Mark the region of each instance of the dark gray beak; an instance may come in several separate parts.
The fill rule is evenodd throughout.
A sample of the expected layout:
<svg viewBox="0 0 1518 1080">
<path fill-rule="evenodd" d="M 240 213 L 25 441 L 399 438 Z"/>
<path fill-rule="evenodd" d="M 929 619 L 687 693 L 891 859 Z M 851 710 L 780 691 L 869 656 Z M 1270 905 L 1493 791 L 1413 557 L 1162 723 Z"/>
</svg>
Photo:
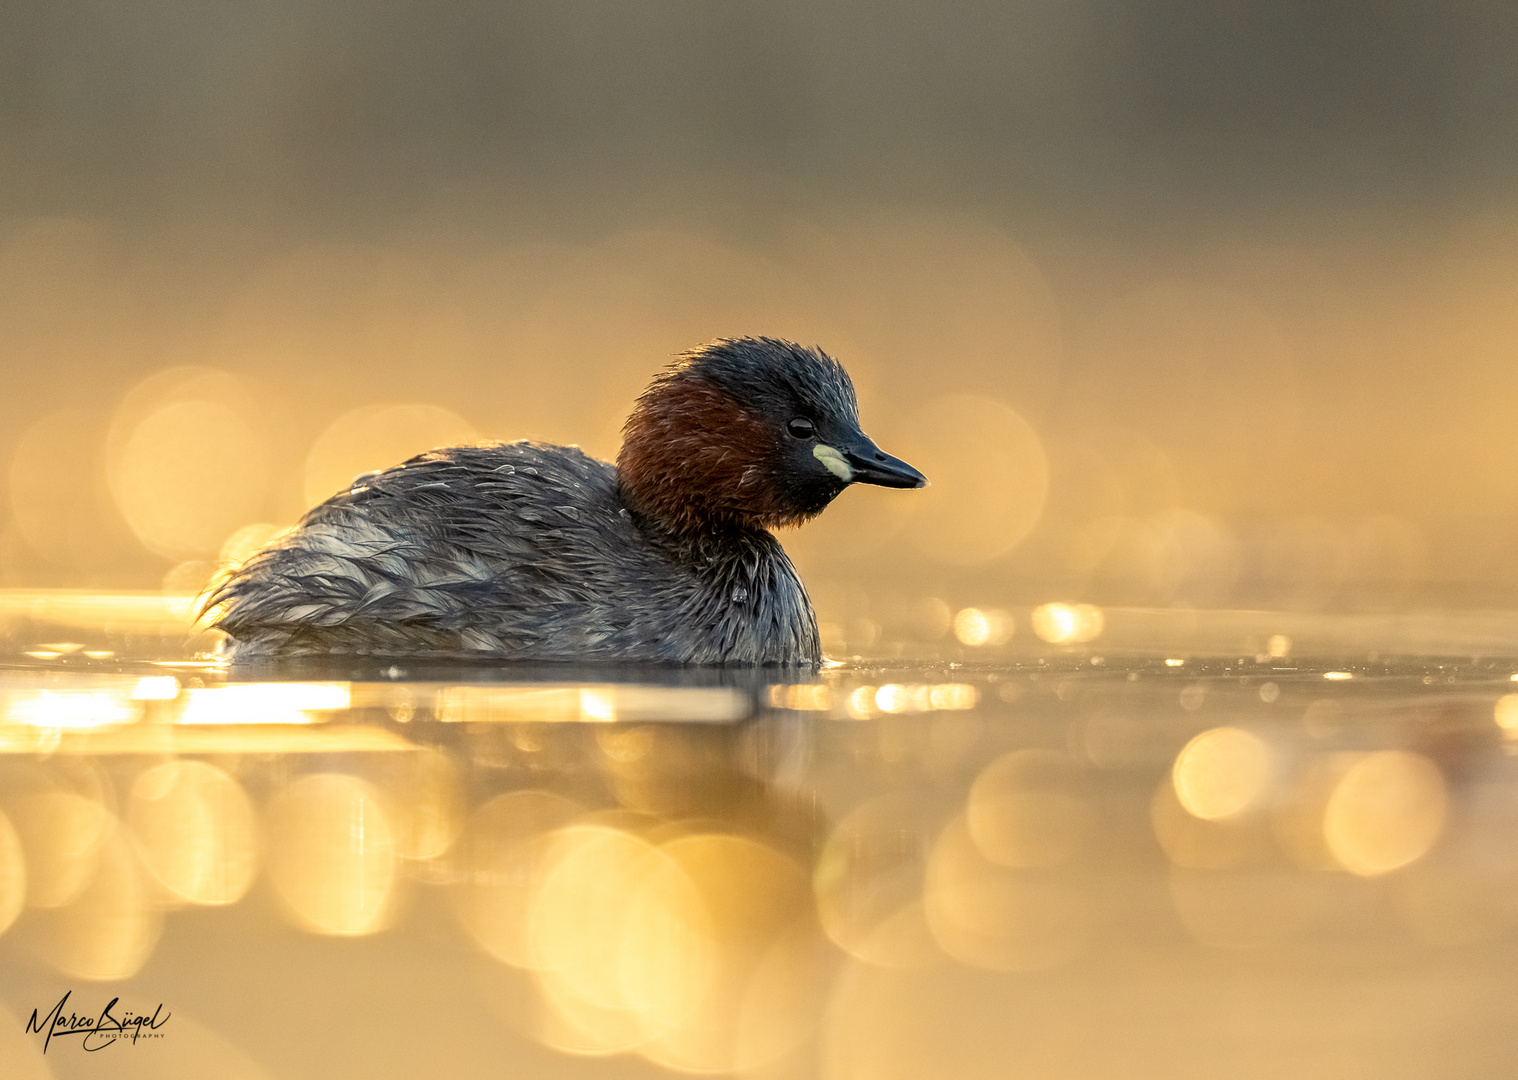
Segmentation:
<svg viewBox="0 0 1518 1080">
<path fill-rule="evenodd" d="M 905 462 L 883 452 L 867 437 L 863 437 L 856 445 L 845 452 L 843 456 L 853 473 L 852 482 L 896 488 L 921 488 L 927 485 L 927 478 Z"/>
</svg>

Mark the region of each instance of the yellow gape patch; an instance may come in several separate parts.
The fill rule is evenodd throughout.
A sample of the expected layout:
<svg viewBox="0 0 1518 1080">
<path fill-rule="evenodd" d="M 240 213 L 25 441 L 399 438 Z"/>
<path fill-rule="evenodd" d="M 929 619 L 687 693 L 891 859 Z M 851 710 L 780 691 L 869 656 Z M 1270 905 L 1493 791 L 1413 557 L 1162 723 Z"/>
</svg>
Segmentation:
<svg viewBox="0 0 1518 1080">
<path fill-rule="evenodd" d="M 813 448 L 813 455 L 832 473 L 845 483 L 853 480 L 853 470 L 840 452 L 831 446 L 820 443 Z"/>
</svg>

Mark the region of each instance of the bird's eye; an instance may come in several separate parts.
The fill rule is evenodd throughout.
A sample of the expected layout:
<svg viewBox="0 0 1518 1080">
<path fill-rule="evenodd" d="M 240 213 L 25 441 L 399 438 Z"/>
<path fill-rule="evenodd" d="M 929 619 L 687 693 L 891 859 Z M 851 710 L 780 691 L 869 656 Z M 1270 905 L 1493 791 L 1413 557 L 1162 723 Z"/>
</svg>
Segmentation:
<svg viewBox="0 0 1518 1080">
<path fill-rule="evenodd" d="M 815 433 L 815 429 L 811 420 L 803 417 L 793 418 L 788 423 L 787 428 L 790 435 L 798 439 L 804 439 L 812 437 Z"/>
</svg>

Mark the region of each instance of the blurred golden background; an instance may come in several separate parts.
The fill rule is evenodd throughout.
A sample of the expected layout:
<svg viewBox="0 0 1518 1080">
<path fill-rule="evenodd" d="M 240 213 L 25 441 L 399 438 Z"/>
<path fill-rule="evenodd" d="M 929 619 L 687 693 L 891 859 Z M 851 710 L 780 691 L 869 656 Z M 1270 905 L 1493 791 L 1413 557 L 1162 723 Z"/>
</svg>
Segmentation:
<svg viewBox="0 0 1518 1080">
<path fill-rule="evenodd" d="M 1348 611 L 1518 603 L 1518 426 L 1511 421 L 1518 336 L 1518 105 L 1518 15 L 1500 6 L 1203 4 L 1183 0 L 912 4 L 596 3 L 297 5 L 273 0 L 223 11 L 170 0 L 147 9 L 23 5 L 8 13 L 0 77 L 0 586 L 195 591 L 220 561 L 241 558 L 350 478 L 443 441 L 534 436 L 613 456 L 632 397 L 672 354 L 715 335 L 761 333 L 818 343 L 846 362 L 860 387 L 867 430 L 934 480 L 920 497 L 854 490 L 815 524 L 785 536 L 827 619 L 846 625 L 892 603 L 1035 605 L 1048 600 Z"/>
</svg>

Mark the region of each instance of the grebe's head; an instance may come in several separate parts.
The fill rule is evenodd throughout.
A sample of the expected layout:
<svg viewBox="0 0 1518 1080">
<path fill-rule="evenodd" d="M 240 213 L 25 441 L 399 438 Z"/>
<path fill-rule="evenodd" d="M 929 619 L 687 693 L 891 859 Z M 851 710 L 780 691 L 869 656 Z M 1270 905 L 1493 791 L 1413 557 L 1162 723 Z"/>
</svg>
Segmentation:
<svg viewBox="0 0 1518 1080">
<path fill-rule="evenodd" d="M 712 532 L 736 527 L 767 528 L 797 524 L 817 515 L 852 482 L 904 488 L 924 487 L 926 478 L 906 463 L 881 451 L 860 429 L 854 387 L 842 366 L 819 350 L 769 338 L 721 339 L 686 353 L 655 379 L 640 397 L 624 429 L 624 443 L 617 462 L 624 499 L 635 512 L 652 517 L 677 532 Z"/>
</svg>

